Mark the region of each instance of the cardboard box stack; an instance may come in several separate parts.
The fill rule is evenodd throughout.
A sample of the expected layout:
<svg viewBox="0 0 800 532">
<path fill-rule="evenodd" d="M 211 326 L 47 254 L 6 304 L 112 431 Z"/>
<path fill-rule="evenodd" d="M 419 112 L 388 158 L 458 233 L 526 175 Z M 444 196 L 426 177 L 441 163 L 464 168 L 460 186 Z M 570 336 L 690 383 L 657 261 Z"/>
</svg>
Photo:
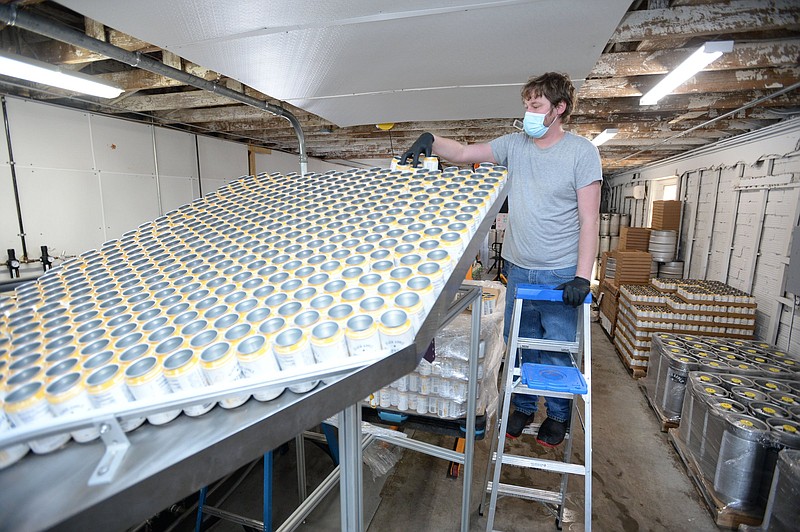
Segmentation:
<svg viewBox="0 0 800 532">
<path fill-rule="evenodd" d="M 620 234 L 620 238 L 618 246 L 618 251 L 642 251 L 647 252 L 649 248 L 650 234 L 650 228 L 634 227 L 622 227 Z"/>
<path fill-rule="evenodd" d="M 678 231 L 680 228 L 682 201 L 653 201 L 653 207 L 651 228 L 655 230 L 671 230 Z"/>
<path fill-rule="evenodd" d="M 644 251 L 623 251 L 617 250 L 603 254 L 603 266 L 601 270 L 600 295 L 600 315 L 601 325 L 609 336 L 613 338 L 616 321 L 619 291 L 619 287 L 624 284 L 632 285 L 636 284 L 645 285 L 649 283 L 652 262 L 650 254 Z"/>
<path fill-rule="evenodd" d="M 755 326 L 756 303 L 754 298 L 741 291 L 720 282 L 691 279 L 667 279 L 655 278 L 650 286 L 620 284 L 614 339 L 614 344 L 623 361 L 635 377 L 645 376 L 649 361 L 651 335 L 660 332 L 674 332 L 743 339 L 752 339 Z"/>
</svg>

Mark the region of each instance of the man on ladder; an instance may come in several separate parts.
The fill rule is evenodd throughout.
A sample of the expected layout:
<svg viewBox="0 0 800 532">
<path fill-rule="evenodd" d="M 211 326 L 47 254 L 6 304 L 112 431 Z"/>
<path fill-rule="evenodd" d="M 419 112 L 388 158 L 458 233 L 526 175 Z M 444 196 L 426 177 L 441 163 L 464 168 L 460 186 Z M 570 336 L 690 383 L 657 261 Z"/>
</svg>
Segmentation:
<svg viewBox="0 0 800 532">
<path fill-rule="evenodd" d="M 577 309 L 588 295 L 593 264 L 598 247 L 599 217 L 602 171 L 598 150 L 588 140 L 562 129 L 574 108 L 575 91 L 570 79 L 564 74 L 549 72 L 529 80 L 521 92 L 525 109 L 523 132 L 508 134 L 486 143 L 467 145 L 425 132 L 400 159 L 402 165 L 411 157 L 415 167 L 421 154 L 430 156 L 432 152 L 446 160 L 458 164 L 486 161 L 507 166 L 511 185 L 509 196 L 509 218 L 503 246 L 504 274 L 508 282 L 503 336 L 508 340 L 517 286 L 521 284 L 548 285 L 563 291 L 563 305 L 526 299 L 522 304 L 519 336 L 546 340 L 574 342 L 576 337 Z M 567 398 L 546 397 L 547 414 L 538 431 L 537 441 L 546 446 L 558 446 L 564 439 L 570 418 L 571 402 Z M 507 437 L 516 438 L 534 421 L 538 397 L 516 393 L 513 397 L 515 409 L 507 419 Z M 571 367 L 570 353 L 525 348 L 522 352 L 523 363 L 531 362 Z"/>
</svg>

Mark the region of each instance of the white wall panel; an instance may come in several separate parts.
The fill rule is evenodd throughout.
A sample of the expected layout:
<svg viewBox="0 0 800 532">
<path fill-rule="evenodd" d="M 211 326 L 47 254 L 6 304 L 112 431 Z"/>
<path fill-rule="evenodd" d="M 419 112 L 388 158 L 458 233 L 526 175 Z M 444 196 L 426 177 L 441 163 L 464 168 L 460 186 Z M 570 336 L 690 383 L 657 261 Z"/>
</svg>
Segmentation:
<svg viewBox="0 0 800 532">
<path fill-rule="evenodd" d="M 158 169 L 159 175 L 178 176 L 198 178 L 197 155 L 195 140 L 195 135 L 179 131 L 156 127 L 156 151 L 158 159 Z"/>
<path fill-rule="evenodd" d="M 97 170 L 104 171 L 135 174 L 155 175 L 155 166 L 151 126 L 134 123 L 118 119 L 95 115 L 90 115 L 92 140 Z"/>
<path fill-rule="evenodd" d="M 22 255 L 22 250 L 21 241 L 18 235 L 19 231 L 17 217 L 16 204 L 14 199 L 13 186 L 11 175 L 10 167 L 6 165 L 0 165 L 0 262 L 5 262 L 6 250 L 12 248 L 16 249 L 18 258 Z"/>
<path fill-rule="evenodd" d="M 37 250 L 42 245 L 49 246 L 52 254 L 77 254 L 100 245 L 104 241 L 103 222 L 101 210 L 101 196 L 97 173 L 88 171 L 64 171 L 64 170 L 17 168 L 18 181 L 29 250 Z"/>
<path fill-rule="evenodd" d="M 155 177 L 147 175 L 106 173 L 101 173 L 102 198 L 106 232 L 106 239 L 117 238 L 127 231 L 135 228 L 142 223 L 157 218 L 159 215 L 157 187 Z"/>
<path fill-rule="evenodd" d="M 202 181 L 203 194 L 218 189 L 216 188 L 248 173 L 248 153 L 246 145 L 205 137 L 198 137 L 200 165 L 200 174 Z M 222 183 L 213 183 L 218 180 Z"/>
<path fill-rule="evenodd" d="M 164 213 L 191 202 L 195 198 L 194 185 L 196 180 L 184 177 L 174 177 L 161 175 L 159 179 L 161 194 L 161 200 L 162 208 Z"/>
<path fill-rule="evenodd" d="M 59 168 L 90 171 L 94 169 L 93 165 L 88 117 L 85 113 L 43 104 L 8 98 L 7 105 L 14 156 L 18 166 Z M 0 155 L 7 161 L 7 151 Z"/>
<path fill-rule="evenodd" d="M 227 180 L 217 179 L 205 179 L 205 177 L 202 181 L 202 185 L 203 195 L 206 195 L 226 185 L 228 182 Z"/>
</svg>

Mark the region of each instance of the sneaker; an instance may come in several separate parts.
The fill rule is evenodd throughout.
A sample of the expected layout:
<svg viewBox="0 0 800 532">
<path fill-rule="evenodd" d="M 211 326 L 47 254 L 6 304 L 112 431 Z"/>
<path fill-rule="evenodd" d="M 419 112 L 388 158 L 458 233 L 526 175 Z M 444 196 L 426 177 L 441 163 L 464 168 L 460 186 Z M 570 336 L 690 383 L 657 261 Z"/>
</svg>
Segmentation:
<svg viewBox="0 0 800 532">
<path fill-rule="evenodd" d="M 512 439 L 519 437 L 526 426 L 534 421 L 535 413 L 530 414 L 526 414 L 520 411 L 516 410 L 509 416 L 509 419 L 507 425 L 506 436 Z"/>
<path fill-rule="evenodd" d="M 537 435 L 537 442 L 544 446 L 555 447 L 562 443 L 565 437 L 566 431 L 566 423 L 560 422 L 548 417 L 541 425 Z"/>
</svg>

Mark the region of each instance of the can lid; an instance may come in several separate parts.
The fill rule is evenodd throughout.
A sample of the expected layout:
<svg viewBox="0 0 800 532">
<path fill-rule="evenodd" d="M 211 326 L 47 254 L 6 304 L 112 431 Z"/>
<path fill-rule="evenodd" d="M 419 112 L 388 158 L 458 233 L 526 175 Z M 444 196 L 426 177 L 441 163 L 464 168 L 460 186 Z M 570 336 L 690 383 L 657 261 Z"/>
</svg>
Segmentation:
<svg viewBox="0 0 800 532">
<path fill-rule="evenodd" d="M 142 384 L 155 378 L 160 374 L 161 368 L 155 356 L 148 356 L 138 360 L 130 365 L 125 372 L 125 379 L 128 384 L 134 386 Z"/>
</svg>

